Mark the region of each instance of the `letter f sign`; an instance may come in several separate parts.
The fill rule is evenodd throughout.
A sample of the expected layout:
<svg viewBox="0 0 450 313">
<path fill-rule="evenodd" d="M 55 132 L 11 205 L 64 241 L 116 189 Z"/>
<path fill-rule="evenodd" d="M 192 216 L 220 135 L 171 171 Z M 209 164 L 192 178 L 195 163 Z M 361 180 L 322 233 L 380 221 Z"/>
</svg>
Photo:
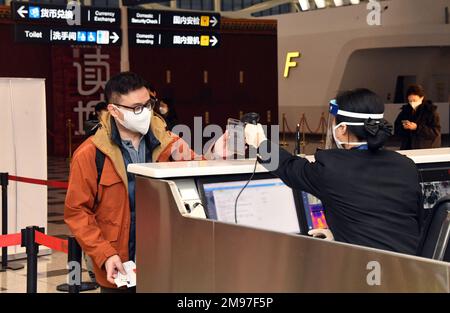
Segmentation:
<svg viewBox="0 0 450 313">
<path fill-rule="evenodd" d="M 286 58 L 286 60 L 284 72 L 284 76 L 286 79 L 289 75 L 289 72 L 290 68 L 298 66 L 296 61 L 291 61 L 291 59 L 300 57 L 300 53 L 298 52 L 288 52 Z"/>
</svg>

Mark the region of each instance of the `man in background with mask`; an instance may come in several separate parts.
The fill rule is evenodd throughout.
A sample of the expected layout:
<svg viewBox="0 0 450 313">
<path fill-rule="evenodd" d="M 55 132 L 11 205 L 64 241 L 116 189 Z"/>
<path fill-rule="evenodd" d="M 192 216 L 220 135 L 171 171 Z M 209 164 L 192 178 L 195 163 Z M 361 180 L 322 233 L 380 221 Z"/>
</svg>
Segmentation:
<svg viewBox="0 0 450 313">
<path fill-rule="evenodd" d="M 114 281 L 119 272 L 126 274 L 122 263 L 131 260 L 135 261 L 135 176 L 126 172 L 129 163 L 165 162 L 171 160 L 176 150 L 172 149 L 179 139 L 166 130 L 166 125 L 163 119 L 152 112 L 157 100 L 147 88 L 148 84 L 136 74 L 129 72 L 124 72 L 110 79 L 106 84 L 105 93 L 107 104 L 107 112 L 101 113 L 99 129 L 78 148 L 73 157 L 71 164 L 68 190 L 65 203 L 65 221 L 85 252 L 93 259 L 94 271 L 102 292 L 135 292 L 135 288 L 125 289 L 117 288 Z"/>
<path fill-rule="evenodd" d="M 158 112 L 164 119 L 167 125 L 167 130 L 173 131 L 172 130 L 178 123 L 177 115 L 173 107 L 172 102 L 171 100 L 166 99 L 162 99 L 159 104 L 159 112 Z"/>
<path fill-rule="evenodd" d="M 425 98 L 425 92 L 422 86 L 418 85 L 410 85 L 407 90 L 408 103 L 403 106 L 395 122 L 395 133 L 401 140 L 401 150 L 417 149 L 440 148 L 441 146 L 441 131 L 440 120 L 436 105 L 435 105 L 429 100 Z"/>
</svg>

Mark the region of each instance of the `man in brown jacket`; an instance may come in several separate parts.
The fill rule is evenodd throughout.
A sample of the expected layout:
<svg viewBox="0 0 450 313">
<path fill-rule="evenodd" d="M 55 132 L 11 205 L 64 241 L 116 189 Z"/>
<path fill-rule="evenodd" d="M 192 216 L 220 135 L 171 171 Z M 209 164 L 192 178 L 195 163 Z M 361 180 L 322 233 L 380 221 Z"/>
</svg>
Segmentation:
<svg viewBox="0 0 450 313">
<path fill-rule="evenodd" d="M 122 263 L 129 260 L 135 260 L 135 176 L 127 173 L 126 168 L 129 163 L 137 163 L 169 161 L 175 144 L 181 140 L 166 130 L 166 126 L 162 118 L 154 114 L 152 109 L 157 100 L 146 87 L 147 83 L 134 73 L 124 72 L 110 79 L 106 85 L 105 90 L 108 111 L 101 114 L 100 119 L 101 125 L 94 135 L 90 137 L 75 151 L 71 164 L 68 193 L 66 197 L 64 219 L 83 249 L 93 260 L 94 271 L 102 292 L 132 292 L 136 289 L 117 289 L 114 280 L 118 272 L 125 274 Z M 98 155 L 102 155 L 104 160 L 101 176 L 98 182 Z"/>
</svg>

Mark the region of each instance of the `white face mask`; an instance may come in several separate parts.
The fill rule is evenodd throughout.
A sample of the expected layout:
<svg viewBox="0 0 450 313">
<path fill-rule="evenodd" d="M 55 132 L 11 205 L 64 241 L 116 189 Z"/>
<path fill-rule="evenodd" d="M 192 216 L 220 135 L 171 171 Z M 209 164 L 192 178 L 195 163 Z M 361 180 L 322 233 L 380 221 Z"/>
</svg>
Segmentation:
<svg viewBox="0 0 450 313">
<path fill-rule="evenodd" d="M 419 106 L 422 104 L 422 100 L 418 100 L 420 101 L 409 102 L 411 106 L 414 110 Z"/>
<path fill-rule="evenodd" d="M 168 109 L 166 108 L 160 108 L 160 113 L 164 115 L 168 113 Z"/>
<path fill-rule="evenodd" d="M 333 127 L 333 131 L 332 132 L 334 140 L 338 149 L 344 149 L 344 145 L 358 146 L 363 145 L 368 143 L 366 142 L 343 142 L 339 140 L 338 139 L 336 135 L 336 129 L 342 125 L 360 126 L 364 126 L 364 123 L 358 123 L 346 122 L 342 122 Z"/>
<path fill-rule="evenodd" d="M 132 110 L 121 109 L 116 106 L 113 106 L 118 110 L 123 113 L 123 121 L 118 118 L 115 119 L 123 126 L 129 130 L 133 132 L 139 133 L 143 135 L 147 134 L 148 130 L 149 130 L 152 113 L 152 111 L 147 108 L 143 108 L 143 111 L 139 114 L 135 114 Z"/>
</svg>

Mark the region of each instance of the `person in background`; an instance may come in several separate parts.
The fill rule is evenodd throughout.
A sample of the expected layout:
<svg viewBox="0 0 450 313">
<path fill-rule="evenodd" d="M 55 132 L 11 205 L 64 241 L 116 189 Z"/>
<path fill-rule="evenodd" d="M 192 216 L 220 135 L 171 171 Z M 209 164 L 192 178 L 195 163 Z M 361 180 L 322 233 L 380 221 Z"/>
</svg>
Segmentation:
<svg viewBox="0 0 450 313">
<path fill-rule="evenodd" d="M 437 148 L 441 147 L 441 133 L 440 118 L 437 110 L 437 106 L 433 104 L 430 100 L 426 99 L 425 91 L 422 86 L 415 84 L 408 87 L 407 92 L 408 104 L 403 105 L 399 114 L 395 122 L 395 135 L 401 138 L 401 145 L 400 150 L 417 149 Z"/>
<path fill-rule="evenodd" d="M 86 136 L 86 138 L 94 134 L 97 130 L 100 124 L 100 115 L 103 111 L 107 111 L 107 106 L 106 102 L 103 102 L 103 101 L 96 104 L 94 111 L 89 114 L 88 118 L 89 119 L 84 122 L 84 128 L 83 126 Z"/>
<path fill-rule="evenodd" d="M 175 111 L 171 101 L 168 99 L 164 98 L 160 101 L 159 105 L 159 109 L 157 113 L 159 113 L 164 119 L 167 125 L 167 130 L 171 131 L 176 124 L 177 126 L 178 122 L 177 115 Z"/>
</svg>

